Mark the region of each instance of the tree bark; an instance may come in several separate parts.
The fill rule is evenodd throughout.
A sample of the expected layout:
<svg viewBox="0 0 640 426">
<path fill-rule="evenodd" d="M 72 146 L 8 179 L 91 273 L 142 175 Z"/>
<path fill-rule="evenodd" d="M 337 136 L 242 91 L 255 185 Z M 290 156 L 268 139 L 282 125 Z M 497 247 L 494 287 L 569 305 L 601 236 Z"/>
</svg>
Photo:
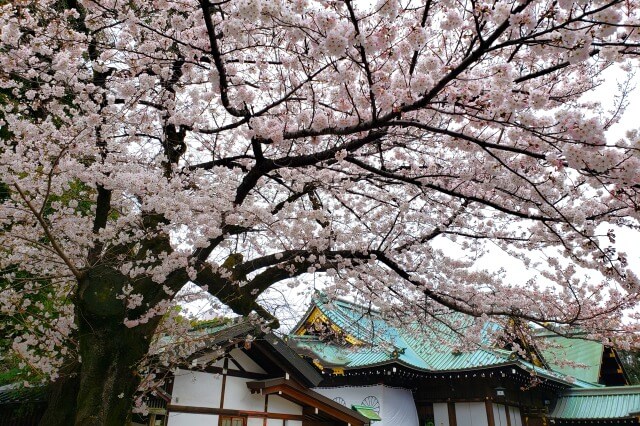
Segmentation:
<svg viewBox="0 0 640 426">
<path fill-rule="evenodd" d="M 130 417 L 134 394 L 141 380 L 136 373 L 137 365 L 147 353 L 150 339 L 138 330 L 125 327 L 122 322 L 104 321 L 100 324 L 82 319 L 80 323 L 80 354 L 82 363 L 75 421 L 76 426 L 123 426 Z"/>
<path fill-rule="evenodd" d="M 104 265 L 98 265 L 87 272 L 79 287 L 76 297 L 76 305 L 80 362 L 80 371 L 75 408 L 75 419 L 70 423 L 79 426 L 121 426 L 127 423 L 130 416 L 135 394 L 141 379 L 137 372 L 138 365 L 147 354 L 152 336 L 161 317 L 156 317 L 144 324 L 129 328 L 123 324 L 127 317 L 136 318 L 155 302 L 154 289 L 141 289 L 149 305 L 142 306 L 136 311 L 127 311 L 122 300 L 118 296 L 128 281 L 120 272 Z"/>
</svg>

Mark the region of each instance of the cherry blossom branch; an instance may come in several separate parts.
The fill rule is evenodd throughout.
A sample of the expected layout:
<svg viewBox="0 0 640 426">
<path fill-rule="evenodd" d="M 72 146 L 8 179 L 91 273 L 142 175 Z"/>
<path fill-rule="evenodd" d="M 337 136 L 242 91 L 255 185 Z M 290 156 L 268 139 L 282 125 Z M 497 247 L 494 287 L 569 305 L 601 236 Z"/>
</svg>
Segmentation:
<svg viewBox="0 0 640 426">
<path fill-rule="evenodd" d="M 246 108 L 238 109 L 232 106 L 229 99 L 229 88 L 227 75 L 221 53 L 218 46 L 218 42 L 214 24 L 211 17 L 210 6 L 209 0 L 199 0 L 201 7 L 211 49 L 210 54 L 212 55 L 216 69 L 218 72 L 219 78 L 220 94 L 223 105 L 230 114 L 237 117 L 246 117 L 250 115 L 250 113 Z"/>
<path fill-rule="evenodd" d="M 349 141 L 342 144 L 314 154 L 283 157 L 276 159 L 265 159 L 256 163 L 249 173 L 244 177 L 241 183 L 238 187 L 234 203 L 237 205 L 241 205 L 251 190 L 257 183 L 260 178 L 269 172 L 281 168 L 299 168 L 312 165 L 335 158 L 336 154 L 341 151 L 349 152 L 353 152 L 362 147 L 383 137 L 386 132 L 380 131 L 375 132 L 370 132 L 367 136 Z"/>
<path fill-rule="evenodd" d="M 503 23 L 498 26 L 473 52 L 466 57 L 454 68 L 436 83 L 425 95 L 415 102 L 404 105 L 397 109 L 401 112 L 409 112 L 417 110 L 424 107 L 452 81 L 480 59 L 487 52 L 489 47 L 510 27 L 509 21 L 507 18 Z M 511 13 L 516 14 L 521 12 L 531 4 L 534 0 L 526 0 L 515 8 Z M 394 112 L 394 113 L 387 114 L 391 118 L 398 114 Z"/>
<path fill-rule="evenodd" d="M 534 158 L 542 160 L 546 160 L 546 155 L 533 152 L 512 146 L 497 144 L 481 140 L 463 133 L 455 132 L 450 130 L 432 126 L 415 121 L 405 120 L 394 120 L 383 124 L 385 126 L 413 127 L 429 131 L 430 132 L 449 136 L 455 139 L 459 139 L 474 143 L 475 144 L 484 148 L 489 148 L 521 154 Z"/>
<path fill-rule="evenodd" d="M 293 87 L 281 97 L 265 106 L 259 110 L 248 115 L 239 120 L 214 129 L 195 129 L 191 127 L 186 127 L 191 131 L 202 134 L 217 134 L 229 130 L 237 128 L 249 122 L 250 118 L 260 117 L 293 97 L 302 87 L 311 82 L 320 74 L 334 64 L 330 62 L 318 68 L 315 72 L 308 75 L 306 79 Z"/>
<path fill-rule="evenodd" d="M 365 74 L 367 79 L 368 85 L 370 104 L 372 120 L 376 121 L 377 113 L 376 100 L 373 91 L 373 87 L 374 83 L 370 65 L 364 48 L 359 40 L 356 47 L 359 52 Z M 355 15 L 351 0 L 345 0 L 344 2 L 347 7 L 349 13 L 350 21 L 352 24 L 355 31 L 355 36 L 357 40 L 361 35 L 357 19 Z"/>
<path fill-rule="evenodd" d="M 421 246 L 442 234 L 454 232 L 448 230 L 458 218 L 461 214 L 465 212 L 467 208 L 471 203 L 471 201 L 465 199 L 460 205 L 448 218 L 443 221 L 442 225 L 435 227 L 432 231 L 413 242 L 409 242 L 403 245 L 394 248 L 394 252 L 401 252 L 417 244 Z M 380 250 L 381 246 L 377 249 Z"/>
<path fill-rule="evenodd" d="M 567 67 L 571 65 L 569 61 L 565 61 L 554 66 L 543 69 L 542 70 L 525 75 L 514 80 L 515 83 L 522 83 L 529 80 L 535 79 L 554 72 Z M 598 49 L 594 49 L 589 52 L 589 57 L 597 55 L 601 51 Z"/>
<path fill-rule="evenodd" d="M 66 254 L 50 230 L 49 227 L 44 218 L 34 206 L 20 186 L 16 182 L 12 185 L 15 187 L 21 198 L 25 203 L 42 228 L 52 247 L 56 253 L 63 261 L 75 277 L 79 280 L 83 277 L 83 273 L 78 270 L 70 258 Z"/>
<path fill-rule="evenodd" d="M 355 260 L 361 263 L 374 261 L 379 262 L 387 267 L 398 276 L 413 286 L 418 288 L 428 297 L 444 307 L 475 317 L 480 317 L 487 314 L 487 310 L 482 310 L 457 297 L 436 292 L 423 285 L 413 276 L 388 256 L 387 252 L 379 250 L 369 250 L 365 252 L 359 252 L 350 250 L 324 251 L 302 250 L 289 250 L 258 258 L 237 266 L 235 270 L 241 274 L 266 267 L 268 268 L 257 275 L 246 284 L 242 286 L 242 291 L 233 293 L 238 302 L 241 298 L 240 294 L 249 295 L 255 298 L 271 286 L 277 282 L 295 277 L 308 272 L 310 267 L 315 272 L 324 272 L 330 268 L 338 268 L 337 263 L 347 260 Z M 559 318 L 541 317 L 518 310 L 490 309 L 489 315 L 515 317 L 538 323 L 573 324 L 579 321 L 589 321 L 607 315 L 619 308 L 615 307 L 584 316 L 574 314 L 571 318 Z M 324 256 L 324 264 L 317 264 L 318 256 Z M 311 255 L 315 260 L 309 260 Z M 215 296 L 220 297 L 219 293 Z"/>
<path fill-rule="evenodd" d="M 352 157 L 347 157 L 346 161 L 350 162 L 360 167 L 377 175 L 412 184 L 421 187 L 432 189 L 455 198 L 465 200 L 474 201 L 492 208 L 498 211 L 517 217 L 545 222 L 559 222 L 561 219 L 548 216 L 537 215 L 525 213 L 518 211 L 509 209 L 504 206 L 482 198 L 478 197 L 474 195 L 461 193 L 454 190 L 428 183 L 421 182 L 413 178 L 400 175 L 378 169 Z"/>
<path fill-rule="evenodd" d="M 255 160 L 255 157 L 250 155 L 239 155 L 235 156 L 232 156 L 219 159 L 196 164 L 188 166 L 187 169 L 191 171 L 198 170 L 196 169 L 210 170 L 218 166 L 223 166 L 229 168 L 229 169 L 238 168 L 242 169 L 244 171 L 249 171 L 246 166 L 236 161 L 239 160 Z"/>
<path fill-rule="evenodd" d="M 432 0 L 427 0 L 425 4 L 424 9 L 421 20 L 420 27 L 425 29 L 427 19 L 429 15 L 429 13 L 431 6 Z M 413 75 L 414 71 L 418 61 L 419 55 L 419 51 L 415 50 L 412 57 L 410 64 L 409 71 L 409 75 Z"/>
</svg>

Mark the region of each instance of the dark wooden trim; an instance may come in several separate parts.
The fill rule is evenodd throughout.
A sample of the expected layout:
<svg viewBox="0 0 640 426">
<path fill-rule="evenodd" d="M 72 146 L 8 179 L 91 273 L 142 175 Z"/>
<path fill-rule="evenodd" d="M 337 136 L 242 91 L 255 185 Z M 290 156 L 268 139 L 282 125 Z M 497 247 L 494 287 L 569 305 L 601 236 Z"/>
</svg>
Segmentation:
<svg viewBox="0 0 640 426">
<path fill-rule="evenodd" d="M 269 396 L 268 394 L 264 396 L 265 400 L 264 401 L 264 411 L 267 412 L 268 412 L 268 404 Z M 264 418 L 263 421 L 263 426 L 267 426 L 267 418 Z"/>
<path fill-rule="evenodd" d="M 229 358 L 232 363 L 238 368 L 236 369 L 242 372 L 247 372 L 247 371 L 236 359 L 232 357 L 230 352 L 229 354 Z"/>
<path fill-rule="evenodd" d="M 504 405 L 506 414 L 506 418 L 507 426 L 511 426 L 511 422 L 510 415 L 509 405 L 505 404 Z"/>
<path fill-rule="evenodd" d="M 457 421 L 456 417 L 455 404 L 454 402 L 447 402 L 448 413 L 449 417 L 449 426 L 457 426 Z"/>
<path fill-rule="evenodd" d="M 518 406 L 519 416 L 520 414 L 521 423 L 523 426 L 527 426 L 528 422 L 528 418 L 525 415 L 522 406 Z"/>
<path fill-rule="evenodd" d="M 300 415 L 254 411 L 230 409 L 225 409 L 205 407 L 201 407 L 177 405 L 170 404 L 167 408 L 174 412 L 181 413 L 206 414 L 232 416 L 238 416 L 255 417 L 272 419 L 293 420 L 302 421 L 304 416 Z"/>
<path fill-rule="evenodd" d="M 247 382 L 246 385 L 252 393 L 260 392 L 265 395 L 272 394 L 276 394 L 283 398 L 293 402 L 298 405 L 303 407 L 303 413 L 306 408 L 312 408 L 322 412 L 332 418 L 333 423 L 337 421 L 351 424 L 353 426 L 368 426 L 372 422 L 361 414 L 342 405 L 314 391 L 286 378 L 278 378 L 262 382 Z"/>
<path fill-rule="evenodd" d="M 165 383 L 167 383 L 167 391 L 171 398 L 168 402 L 166 408 L 165 406 L 166 411 L 165 415 L 167 420 L 168 421 L 170 413 L 168 406 L 170 405 L 173 398 L 173 392 L 175 377 L 174 373 L 171 372 L 167 374 L 167 378 Z"/>
<path fill-rule="evenodd" d="M 455 402 L 484 402 L 488 397 L 478 397 L 476 398 L 464 398 L 456 399 L 452 401 L 452 398 L 431 398 L 419 400 L 415 400 L 416 404 L 442 403 Z"/>
<path fill-rule="evenodd" d="M 488 424 L 488 426 L 495 426 L 495 421 L 492 401 L 488 399 L 485 400 L 485 405 Z"/>
<path fill-rule="evenodd" d="M 219 406 L 220 408 L 224 408 L 224 404 L 225 392 L 227 378 L 228 370 L 228 358 L 224 356 L 223 365 L 223 373 L 222 377 L 221 394 Z"/>
<path fill-rule="evenodd" d="M 230 376 L 243 378 L 257 380 L 264 380 L 274 377 L 268 374 L 248 372 L 244 372 L 237 370 L 227 370 L 226 374 Z M 223 375 L 223 368 L 219 367 L 212 366 L 208 366 L 201 370 L 189 370 L 192 371 L 203 371 L 209 373 L 218 374 Z"/>
<path fill-rule="evenodd" d="M 304 391 L 288 387 L 280 386 L 274 386 L 267 391 L 270 393 L 276 393 L 283 398 L 291 400 L 300 405 L 312 407 L 324 412 L 334 418 L 349 424 L 357 426 L 361 426 L 365 424 L 365 422 L 360 422 L 353 416 L 335 408 L 327 404 L 321 403 L 315 398 Z"/>
<path fill-rule="evenodd" d="M 284 363 L 279 359 L 265 347 L 261 344 L 255 344 L 251 347 L 257 348 L 258 351 L 263 355 L 270 361 L 280 368 L 292 379 L 299 384 L 300 382 L 298 379 L 298 375 L 303 374 L 296 370 L 292 365 Z"/>
</svg>

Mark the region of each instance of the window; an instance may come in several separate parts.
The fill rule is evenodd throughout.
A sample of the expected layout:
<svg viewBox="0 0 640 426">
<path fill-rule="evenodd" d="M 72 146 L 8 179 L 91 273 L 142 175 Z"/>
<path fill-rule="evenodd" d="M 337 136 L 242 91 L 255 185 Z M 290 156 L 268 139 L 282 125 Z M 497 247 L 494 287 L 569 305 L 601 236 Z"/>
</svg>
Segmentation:
<svg viewBox="0 0 640 426">
<path fill-rule="evenodd" d="M 151 420 L 150 425 L 155 426 L 165 426 L 166 422 L 166 416 L 162 414 L 154 414 Z"/>
<path fill-rule="evenodd" d="M 232 416 L 234 417 L 226 416 L 221 416 L 220 421 L 220 426 L 246 426 L 246 418 L 244 417 L 240 417 Z"/>
</svg>

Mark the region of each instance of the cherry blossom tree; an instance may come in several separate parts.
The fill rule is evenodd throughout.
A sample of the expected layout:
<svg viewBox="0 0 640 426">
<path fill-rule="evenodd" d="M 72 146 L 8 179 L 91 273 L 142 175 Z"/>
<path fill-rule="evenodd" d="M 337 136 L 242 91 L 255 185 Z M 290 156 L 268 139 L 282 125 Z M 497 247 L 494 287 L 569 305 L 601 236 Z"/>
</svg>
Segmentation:
<svg viewBox="0 0 640 426">
<path fill-rule="evenodd" d="M 638 328 L 638 277 L 628 268 L 626 255 L 616 251 L 610 225 L 637 226 L 639 216 L 640 136 L 632 128 L 622 140 L 606 140 L 605 132 L 623 112 L 628 86 L 622 85 L 612 111 L 581 96 L 603 82 L 603 72 L 613 65 L 630 70 L 640 51 L 640 5 L 637 0 L 381 0 L 375 3 L 331 0 L 18 0 L 0 3 L 0 176 L 3 196 L 0 206 L 0 314 L 15 319 L 12 348 L 25 366 L 52 381 L 57 390 L 45 418 L 46 424 L 124 425 L 142 378 L 136 372 L 149 353 L 157 327 L 175 303 L 176 293 L 192 282 L 241 315 L 257 314 L 275 328 L 277 320 L 260 302 L 260 296 L 276 284 L 319 273 L 338 291 L 366 298 L 389 315 L 421 322 L 442 321 L 438 313 L 446 309 L 503 322 L 520 320 L 553 329 L 570 324 L 622 346 L 633 344 Z M 442 241 L 453 241 L 466 253 L 481 253 L 489 242 L 539 272 L 542 281 L 522 280 L 473 268 L 473 259 L 442 250 Z"/>
</svg>

